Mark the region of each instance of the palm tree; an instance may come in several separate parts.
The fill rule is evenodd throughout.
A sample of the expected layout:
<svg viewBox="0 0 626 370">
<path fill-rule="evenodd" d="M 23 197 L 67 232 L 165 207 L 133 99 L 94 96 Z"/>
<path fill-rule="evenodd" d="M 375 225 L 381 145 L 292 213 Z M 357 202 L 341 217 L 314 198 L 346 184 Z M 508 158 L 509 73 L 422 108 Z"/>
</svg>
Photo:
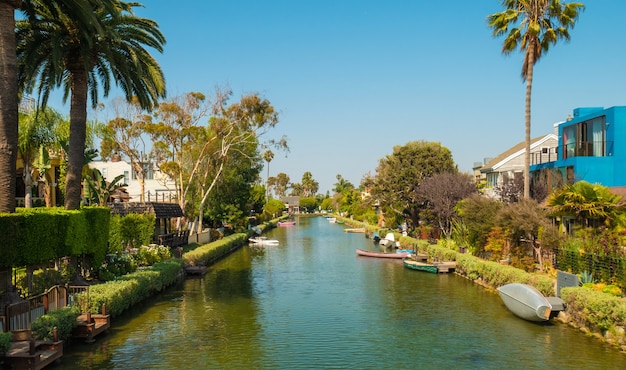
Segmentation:
<svg viewBox="0 0 626 370">
<path fill-rule="evenodd" d="M 521 75 L 526 84 L 525 128 L 524 189 L 524 198 L 530 198 L 530 152 L 531 130 L 531 96 L 534 66 L 551 45 L 555 44 L 562 39 L 568 41 L 570 37 L 568 29 L 573 28 L 580 11 L 584 10 L 584 5 L 580 3 L 564 3 L 560 0 L 501 0 L 505 11 L 489 15 L 487 19 L 489 27 L 493 30 L 493 37 L 506 35 L 502 50 L 502 54 L 510 54 L 519 46 L 524 55 L 524 60 Z"/>
<path fill-rule="evenodd" d="M 18 130 L 18 102 L 17 79 L 17 68 L 15 51 L 16 47 L 15 36 L 15 11 L 21 4 L 21 0 L 0 0 L 0 76 L 2 76 L 2 84 L 0 84 L 0 189 L 0 212 L 15 212 L 15 199 L 16 181 L 15 177 L 17 154 Z"/>
<path fill-rule="evenodd" d="M 266 150 L 263 154 L 264 159 L 267 163 L 267 167 L 266 188 L 266 203 L 269 199 L 269 165 L 271 161 L 272 161 L 274 157 L 274 153 L 270 150 Z"/>
<path fill-rule="evenodd" d="M 143 108 L 150 109 L 156 104 L 158 99 L 165 96 L 165 85 L 163 73 L 156 61 L 144 46 L 162 52 L 165 39 L 156 22 L 135 16 L 132 9 L 141 4 L 116 0 L 87 1 L 95 22 L 85 22 L 71 11 L 59 6 L 57 1 L 31 1 L 24 4 L 26 19 L 16 23 L 17 36 L 18 83 L 27 93 L 37 89 L 42 106 L 46 105 L 50 92 L 60 85 L 64 90 L 64 99 L 71 95 L 70 108 L 70 134 L 65 199 L 65 209 L 79 209 L 81 197 L 81 175 L 85 146 L 88 95 L 94 108 L 98 105 L 99 88 L 107 97 L 110 90 L 112 78 L 129 100 L 134 97 Z"/>
<path fill-rule="evenodd" d="M 568 185 L 553 192 L 547 199 L 547 204 L 555 216 L 573 216 L 580 222 L 581 226 L 603 226 L 611 227 L 620 222 L 620 215 L 623 214 L 625 207 L 622 197 L 611 192 L 608 188 L 598 184 L 591 184 L 585 181 L 579 181 L 571 185 Z"/>
</svg>

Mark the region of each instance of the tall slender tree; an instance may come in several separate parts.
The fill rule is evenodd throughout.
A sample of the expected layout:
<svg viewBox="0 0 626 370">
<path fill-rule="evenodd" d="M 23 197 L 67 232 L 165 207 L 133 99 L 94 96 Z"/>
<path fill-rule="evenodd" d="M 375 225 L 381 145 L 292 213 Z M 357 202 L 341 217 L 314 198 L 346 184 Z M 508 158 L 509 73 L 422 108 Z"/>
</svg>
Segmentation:
<svg viewBox="0 0 626 370">
<path fill-rule="evenodd" d="M 502 50 L 502 54 L 510 54 L 519 46 L 524 55 L 524 60 L 521 73 L 522 79 L 526 82 L 525 111 L 525 124 L 524 191 L 524 198 L 530 198 L 530 152 L 531 130 L 531 96 L 534 66 L 548 50 L 550 46 L 555 44 L 560 40 L 568 41 L 570 38 L 569 29 L 574 27 L 579 14 L 584 8 L 583 3 L 564 3 L 560 0 L 501 0 L 502 4 L 505 9 L 503 12 L 492 14 L 487 17 L 488 25 L 493 31 L 493 37 L 505 36 Z"/>
<path fill-rule="evenodd" d="M 115 0 L 83 0 L 93 16 L 86 23 L 84 18 L 76 16 L 75 11 L 59 5 L 60 1 L 29 1 L 24 3 L 23 9 L 26 19 L 17 22 L 18 83 L 27 93 L 37 89 L 41 103 L 44 107 L 53 88 L 62 86 L 65 100 L 70 96 L 70 135 L 65 200 L 65 209 L 76 209 L 80 207 L 81 191 L 81 173 L 84 156 L 87 118 L 87 102 L 89 97 L 93 106 L 97 106 L 100 88 L 106 98 L 114 81 L 129 99 L 135 96 L 142 108 L 151 109 L 160 97 L 165 97 L 165 83 L 162 71 L 146 47 L 162 52 L 165 39 L 156 22 L 135 16 L 133 8 L 142 4 Z"/>
<path fill-rule="evenodd" d="M 21 0 L 0 0 L 0 81 L 3 81 L 0 85 L 0 189 L 0 212 L 15 212 L 15 204 L 16 176 L 15 178 L 18 140 L 18 101 L 17 72 L 15 31 L 15 10 L 21 6 Z"/>
</svg>

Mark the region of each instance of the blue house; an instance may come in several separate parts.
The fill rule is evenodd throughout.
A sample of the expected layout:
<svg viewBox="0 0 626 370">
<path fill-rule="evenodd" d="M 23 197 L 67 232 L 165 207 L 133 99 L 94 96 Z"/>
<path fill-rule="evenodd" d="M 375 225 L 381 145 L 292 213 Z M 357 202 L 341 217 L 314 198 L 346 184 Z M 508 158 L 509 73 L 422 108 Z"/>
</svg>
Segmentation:
<svg viewBox="0 0 626 370">
<path fill-rule="evenodd" d="M 549 162 L 531 162 L 531 180 L 534 186 L 541 183 L 547 186 L 548 190 L 563 183 L 568 184 L 583 180 L 612 188 L 626 187 L 626 105 L 607 108 L 598 107 L 580 108 L 574 109 L 573 116 L 558 124 L 558 146 L 555 150 L 557 154 L 557 160 Z"/>
</svg>

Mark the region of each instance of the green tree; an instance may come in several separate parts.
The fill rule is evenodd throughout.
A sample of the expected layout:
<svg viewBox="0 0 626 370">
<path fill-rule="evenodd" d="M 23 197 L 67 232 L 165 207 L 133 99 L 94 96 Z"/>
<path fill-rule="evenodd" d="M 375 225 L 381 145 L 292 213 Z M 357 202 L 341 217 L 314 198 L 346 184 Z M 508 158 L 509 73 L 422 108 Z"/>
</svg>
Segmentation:
<svg viewBox="0 0 626 370">
<path fill-rule="evenodd" d="M 270 191 L 269 182 L 269 166 L 274 157 L 274 153 L 270 150 L 266 150 L 263 154 L 263 159 L 267 162 L 267 166 L 266 187 L 266 202 L 269 198 L 269 189 Z"/>
<path fill-rule="evenodd" d="M 283 197 L 286 196 L 286 193 L 290 183 L 290 177 L 286 174 L 282 172 L 277 174 L 274 181 L 272 181 L 275 194 L 279 197 Z"/>
<path fill-rule="evenodd" d="M 141 4 L 116 0 L 100 0 L 96 2 L 86 1 L 82 4 L 88 7 L 90 17 L 76 17 L 73 10 L 70 14 L 55 1 L 41 1 L 25 2 L 23 9 L 26 18 L 16 23 L 17 33 L 18 83 L 27 92 L 37 90 L 41 98 L 42 107 L 46 105 L 50 91 L 59 86 L 63 87 L 65 100 L 70 96 L 70 134 L 65 199 L 65 209 L 76 209 L 80 206 L 81 192 L 81 176 L 85 147 L 87 119 L 87 104 L 89 96 L 94 107 L 98 104 L 99 88 L 107 97 L 113 79 L 129 99 L 134 96 L 142 107 L 149 109 L 165 94 L 164 76 L 158 64 L 145 46 L 162 53 L 165 39 L 156 22 L 135 16 L 132 9 Z"/>
<path fill-rule="evenodd" d="M 138 181 L 140 186 L 140 202 L 144 202 L 145 192 L 145 180 L 151 170 L 152 162 L 150 154 L 148 151 L 150 143 L 147 142 L 146 128 L 146 121 L 143 113 L 144 111 L 138 103 L 135 97 L 129 102 L 118 98 L 114 103 L 114 110 L 116 117 L 108 122 L 101 132 L 100 156 L 104 159 L 109 159 L 118 156 L 124 156 L 129 159 L 132 170 Z"/>
<path fill-rule="evenodd" d="M 34 177 L 35 173 L 35 169 L 42 170 L 49 166 L 49 160 L 47 160 L 47 151 L 52 145 L 55 140 L 54 132 L 54 128 L 63 118 L 54 110 L 48 108 L 43 111 L 20 115 L 20 120 L 18 142 L 18 148 L 23 164 L 23 179 L 25 187 L 25 207 L 28 208 L 32 207 L 32 186 L 37 179 Z M 39 176 L 45 176 L 45 173 L 38 173 Z"/>
<path fill-rule="evenodd" d="M 317 199 L 314 197 L 303 197 L 305 198 L 300 198 L 299 205 L 300 209 L 306 211 L 304 212 L 310 213 L 314 212 L 317 208 L 318 204 Z"/>
<path fill-rule="evenodd" d="M 551 214 L 555 216 L 570 216 L 575 218 L 583 227 L 596 226 L 606 226 L 611 227 L 619 224 L 625 209 L 622 201 L 622 197 L 613 193 L 606 187 L 599 184 L 591 184 L 585 181 L 580 181 L 556 190 L 550 194 L 547 200 L 547 204 L 550 208 Z"/>
<path fill-rule="evenodd" d="M 580 11 L 584 10 L 583 3 L 564 3 L 560 0 L 500 0 L 505 9 L 503 12 L 492 14 L 487 17 L 488 26 L 493 30 L 493 37 L 505 36 L 502 50 L 502 54 L 510 54 L 519 46 L 524 55 L 524 60 L 521 73 L 522 78 L 526 83 L 525 131 L 524 184 L 524 198 L 530 198 L 530 153 L 531 131 L 531 96 L 534 66 L 544 54 L 548 52 L 550 46 L 561 40 L 570 40 L 569 29 L 574 27 Z"/>
<path fill-rule="evenodd" d="M 336 177 L 337 181 L 338 182 L 334 184 L 334 189 L 332 190 L 336 193 L 342 193 L 347 190 L 351 190 L 355 188 L 353 184 L 342 176 L 341 174 L 337 174 Z"/>
<path fill-rule="evenodd" d="M 309 170 L 303 173 L 301 185 L 302 183 L 302 196 L 307 197 L 314 197 L 319 189 L 319 183 L 314 179 L 312 174 Z"/>
<path fill-rule="evenodd" d="M 449 149 L 436 142 L 414 141 L 401 146 L 394 146 L 392 154 L 380 159 L 375 176 L 369 176 L 363 179 L 362 184 L 363 188 L 369 189 L 373 199 L 379 201 L 386 214 L 392 212 L 401 219 L 407 218 L 411 220 L 414 225 L 418 225 L 420 210 L 426 206 L 425 201 L 416 191 L 425 179 L 437 173 L 451 172 L 455 173 L 458 171 Z M 392 221 L 391 215 L 386 215 L 389 226 Z"/>
<path fill-rule="evenodd" d="M 457 224 L 457 230 L 463 233 L 463 242 L 467 242 L 473 253 L 479 256 L 483 254 L 489 233 L 496 224 L 496 214 L 503 205 L 501 202 L 475 194 L 457 203 L 456 210 L 461 219 Z"/>
</svg>

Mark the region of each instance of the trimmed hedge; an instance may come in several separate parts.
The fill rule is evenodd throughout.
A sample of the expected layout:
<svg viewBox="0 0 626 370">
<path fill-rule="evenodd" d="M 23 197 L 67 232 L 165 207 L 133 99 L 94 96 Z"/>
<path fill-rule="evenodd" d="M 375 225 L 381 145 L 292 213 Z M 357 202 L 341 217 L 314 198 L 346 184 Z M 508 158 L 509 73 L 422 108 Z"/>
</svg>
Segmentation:
<svg viewBox="0 0 626 370">
<path fill-rule="evenodd" d="M 89 293 L 89 311 L 94 314 L 101 312 L 102 304 L 106 305 L 106 312 L 113 317 L 117 316 L 127 309 L 135 304 L 173 284 L 180 276 L 182 265 L 182 260 L 178 259 L 170 259 L 145 269 L 139 270 L 133 273 L 120 277 L 115 280 L 101 284 L 90 286 Z"/>
<path fill-rule="evenodd" d="M 623 330 L 626 326 L 626 300 L 622 298 L 613 296 L 605 293 L 582 287 L 571 287 L 561 289 L 561 295 L 567 306 L 571 318 L 579 325 L 591 328 L 592 330 L 597 328 L 603 332 L 621 327 L 622 336 L 626 340 Z"/>
<path fill-rule="evenodd" d="M 247 233 L 236 233 L 238 234 L 233 234 L 211 243 L 206 244 L 184 254 L 183 259 L 185 264 L 195 266 L 208 265 L 245 243 L 249 236 Z"/>
<path fill-rule="evenodd" d="M 128 247 L 135 248 L 144 245 L 150 244 L 155 231 L 156 219 L 155 214 L 134 214 L 132 213 L 124 216 L 111 216 L 110 223 L 110 231 L 108 240 L 110 245 L 109 253 L 116 253 L 121 251 Z"/>
<path fill-rule="evenodd" d="M 101 263 L 106 252 L 108 239 L 110 210 L 105 207 L 86 207 L 77 211 L 69 211 L 58 208 L 38 208 L 26 209 L 18 208 L 16 213 L 8 214 L 4 213 L 0 214 L 0 230 L 3 230 L 3 242 L 0 246 L 0 253 L 3 257 L 0 262 L 0 267 L 8 267 L 38 264 L 67 256 L 92 255 L 96 264 Z"/>
</svg>

